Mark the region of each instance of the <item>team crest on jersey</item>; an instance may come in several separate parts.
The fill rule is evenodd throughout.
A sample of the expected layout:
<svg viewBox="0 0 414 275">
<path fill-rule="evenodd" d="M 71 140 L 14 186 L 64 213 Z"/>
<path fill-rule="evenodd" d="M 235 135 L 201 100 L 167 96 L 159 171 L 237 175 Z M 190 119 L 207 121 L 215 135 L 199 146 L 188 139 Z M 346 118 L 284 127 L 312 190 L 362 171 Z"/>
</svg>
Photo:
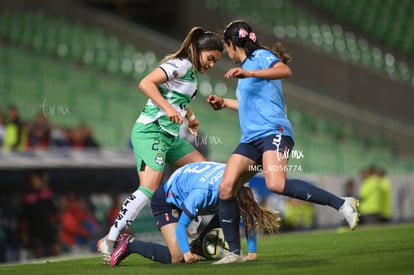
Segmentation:
<svg viewBox="0 0 414 275">
<path fill-rule="evenodd" d="M 174 78 L 177 78 L 178 76 L 178 71 L 176 70 L 175 69 L 172 73 Z"/>
<path fill-rule="evenodd" d="M 155 159 L 155 161 L 158 165 L 162 165 L 164 162 L 162 155 L 163 154 L 158 153 Z"/>
<path fill-rule="evenodd" d="M 179 214 L 178 210 L 174 209 L 172 211 L 172 216 L 177 219 L 178 217 L 179 219 Z"/>
</svg>

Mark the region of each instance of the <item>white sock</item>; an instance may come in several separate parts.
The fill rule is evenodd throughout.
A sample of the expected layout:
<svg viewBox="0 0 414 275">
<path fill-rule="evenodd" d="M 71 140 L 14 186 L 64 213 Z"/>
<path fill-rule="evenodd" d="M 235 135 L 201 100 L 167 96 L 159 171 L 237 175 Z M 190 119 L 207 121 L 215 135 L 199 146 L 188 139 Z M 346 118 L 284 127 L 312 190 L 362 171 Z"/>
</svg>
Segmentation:
<svg viewBox="0 0 414 275">
<path fill-rule="evenodd" d="M 141 210 L 148 204 L 149 204 L 150 200 L 141 190 L 138 190 L 133 193 L 126 199 L 122 205 L 119 213 L 113 225 L 111 227 L 107 239 L 112 241 L 116 241 L 121 233 L 131 225 Z"/>
</svg>

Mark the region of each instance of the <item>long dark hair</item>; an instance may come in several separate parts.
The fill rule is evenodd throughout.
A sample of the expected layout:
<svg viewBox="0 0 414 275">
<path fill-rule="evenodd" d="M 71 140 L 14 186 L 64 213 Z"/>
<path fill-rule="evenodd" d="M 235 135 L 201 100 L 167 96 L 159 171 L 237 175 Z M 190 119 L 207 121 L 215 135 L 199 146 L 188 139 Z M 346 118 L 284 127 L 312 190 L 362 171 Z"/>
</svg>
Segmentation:
<svg viewBox="0 0 414 275">
<path fill-rule="evenodd" d="M 174 58 L 188 58 L 193 65 L 195 69 L 199 72 L 201 68 L 200 60 L 199 56 L 202 51 L 209 51 L 216 50 L 222 52 L 224 51 L 223 43 L 219 36 L 215 32 L 207 31 L 201 27 L 193 27 L 187 35 L 183 42 L 181 46 L 175 53 L 165 56 L 161 62 Z"/>
<path fill-rule="evenodd" d="M 286 64 L 290 62 L 292 58 L 291 57 L 282 46 L 280 42 L 275 43 L 274 47 L 271 49 L 265 46 L 261 46 L 257 38 L 250 25 L 246 22 L 242 20 L 233 21 L 227 25 L 224 31 L 223 38 L 224 42 L 229 46 L 231 41 L 235 46 L 240 47 L 244 49 L 247 57 L 250 57 L 253 52 L 257 49 L 267 49 L 273 52 L 282 62 Z"/>
</svg>

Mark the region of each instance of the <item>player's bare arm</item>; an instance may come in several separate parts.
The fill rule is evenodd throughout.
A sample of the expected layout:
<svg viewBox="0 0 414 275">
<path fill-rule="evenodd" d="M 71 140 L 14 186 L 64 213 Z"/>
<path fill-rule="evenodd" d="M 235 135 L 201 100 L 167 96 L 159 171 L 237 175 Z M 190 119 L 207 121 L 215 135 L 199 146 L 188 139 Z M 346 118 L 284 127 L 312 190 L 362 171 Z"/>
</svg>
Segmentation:
<svg viewBox="0 0 414 275">
<path fill-rule="evenodd" d="M 166 114 L 172 122 L 181 124 L 183 121 L 183 119 L 179 113 L 168 103 L 166 99 L 162 97 L 162 96 L 158 90 L 157 86 L 164 82 L 168 81 L 165 74 L 160 68 L 157 68 L 140 81 L 138 88 L 155 103 L 166 112 Z"/>
<path fill-rule="evenodd" d="M 209 95 L 207 99 L 207 102 L 211 105 L 214 110 L 220 110 L 224 108 L 232 109 L 233 110 L 237 111 L 238 109 L 238 103 L 236 99 L 232 99 L 222 98 L 216 95 Z"/>
<path fill-rule="evenodd" d="M 187 127 L 191 134 L 195 136 L 197 135 L 199 128 L 200 123 L 198 119 L 196 118 L 191 106 L 189 106 L 187 110 L 186 116 L 187 122 Z"/>
<path fill-rule="evenodd" d="M 226 78 L 247 78 L 252 77 L 266 79 L 270 80 L 277 79 L 284 79 L 289 77 L 293 74 L 292 73 L 290 69 L 287 65 L 282 62 L 277 62 L 273 67 L 265 69 L 248 71 L 240 68 L 233 68 L 228 71 L 224 76 Z"/>
</svg>

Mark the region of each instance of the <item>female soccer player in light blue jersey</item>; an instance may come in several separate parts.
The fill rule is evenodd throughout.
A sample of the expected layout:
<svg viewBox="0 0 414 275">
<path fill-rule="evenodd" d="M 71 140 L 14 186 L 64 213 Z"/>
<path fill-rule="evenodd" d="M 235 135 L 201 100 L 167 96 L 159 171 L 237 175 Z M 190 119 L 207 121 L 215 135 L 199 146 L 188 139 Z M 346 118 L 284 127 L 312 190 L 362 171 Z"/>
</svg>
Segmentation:
<svg viewBox="0 0 414 275">
<path fill-rule="evenodd" d="M 146 242 L 134 239 L 130 236 L 123 234 L 120 239 L 112 254 L 110 264 L 112 266 L 118 265 L 123 259 L 132 253 L 137 253 L 149 259 L 163 263 L 179 263 L 184 260 L 187 264 L 199 261 L 199 255 L 193 253 L 188 242 L 187 229 L 191 222 L 199 216 L 218 213 L 219 192 L 219 186 L 226 164 L 211 162 L 201 162 L 188 164 L 176 170 L 168 180 L 154 194 L 151 204 L 152 212 L 165 241 L 166 246 L 155 243 Z M 246 227 L 248 246 L 248 257 L 253 260 L 256 255 L 256 230 L 262 228 L 274 233 L 279 227 L 279 218 L 277 212 L 258 206 L 249 187 L 243 186 L 238 193 L 237 198 L 243 221 Z"/>
<path fill-rule="evenodd" d="M 340 212 L 341 217 L 345 218 L 353 231 L 356 227 L 358 222 L 358 201 L 353 198 L 341 198 L 306 182 L 302 180 L 287 180 L 286 175 L 289 169 L 287 157 L 292 150 L 294 143 L 294 137 L 292 127 L 286 115 L 281 80 L 291 76 L 291 69 L 286 65 L 291 59 L 279 43 L 275 49 L 269 49 L 260 45 L 255 34 L 250 26 L 245 21 L 234 21 L 227 26 L 224 32 L 224 43 L 227 54 L 236 63 L 240 63 L 240 67 L 232 68 L 225 73 L 224 78 L 239 78 L 236 93 L 237 99 L 224 99 L 214 95 L 209 96 L 207 100 L 215 110 L 226 108 L 238 110 L 241 133 L 240 143 L 228 160 L 220 187 L 220 203 L 219 214 L 224 234 L 231 251 L 226 257 L 217 262 L 217 264 L 235 262 L 239 261 L 240 240 L 237 228 L 239 219 L 238 208 L 234 196 L 243 182 L 248 181 L 259 169 L 250 169 L 260 164 L 263 171 L 267 187 L 270 191 L 299 199 L 333 207 Z M 234 221 L 230 223 L 222 221 Z"/>
</svg>

